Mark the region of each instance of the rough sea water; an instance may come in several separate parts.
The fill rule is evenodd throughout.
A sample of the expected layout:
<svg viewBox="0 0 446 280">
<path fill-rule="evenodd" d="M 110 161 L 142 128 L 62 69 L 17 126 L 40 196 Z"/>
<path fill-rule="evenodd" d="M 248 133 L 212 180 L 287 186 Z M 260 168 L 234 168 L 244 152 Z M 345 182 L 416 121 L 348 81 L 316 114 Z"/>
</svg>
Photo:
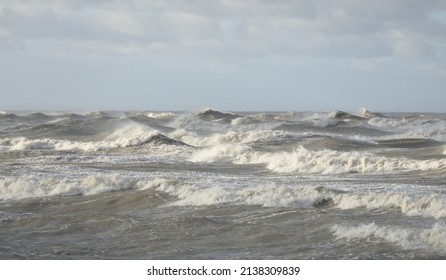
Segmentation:
<svg viewBox="0 0 446 280">
<path fill-rule="evenodd" d="M 337 111 L 327 113 L 299 112 L 224 112 L 205 110 L 201 112 L 96 112 L 92 113 L 0 112 L 0 259 L 446 259 L 446 114 L 394 113 L 377 114 L 365 111 L 353 114 Z"/>
</svg>

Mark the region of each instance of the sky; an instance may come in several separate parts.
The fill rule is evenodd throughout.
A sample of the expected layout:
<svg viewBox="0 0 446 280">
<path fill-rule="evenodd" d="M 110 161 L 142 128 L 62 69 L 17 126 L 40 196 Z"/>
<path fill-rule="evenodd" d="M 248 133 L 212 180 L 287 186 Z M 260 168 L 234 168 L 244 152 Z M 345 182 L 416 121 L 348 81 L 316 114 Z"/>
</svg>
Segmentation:
<svg viewBox="0 0 446 280">
<path fill-rule="evenodd" d="M 446 112 L 446 0 L 202 0 L 121 0 L 0 0 L 0 110 L 191 110 L 208 107 L 228 111 L 326 111 L 337 110 L 354 111 L 364 107 L 374 111 L 384 112 L 389 111 Z"/>
</svg>

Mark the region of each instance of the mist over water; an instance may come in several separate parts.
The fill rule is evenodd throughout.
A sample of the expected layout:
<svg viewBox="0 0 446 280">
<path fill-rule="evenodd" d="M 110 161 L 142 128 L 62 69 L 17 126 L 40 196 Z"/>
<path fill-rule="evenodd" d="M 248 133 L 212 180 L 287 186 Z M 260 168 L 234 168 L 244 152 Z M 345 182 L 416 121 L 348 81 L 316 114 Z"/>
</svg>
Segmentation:
<svg viewBox="0 0 446 280">
<path fill-rule="evenodd" d="M 210 109 L 197 112 L 95 112 L 88 113 L 61 112 L 0 112 L 0 259 L 318 259 L 444 259 L 446 255 L 446 114 L 392 113 L 380 114 L 363 110 L 357 114 L 342 112 L 222 112 Z"/>
</svg>

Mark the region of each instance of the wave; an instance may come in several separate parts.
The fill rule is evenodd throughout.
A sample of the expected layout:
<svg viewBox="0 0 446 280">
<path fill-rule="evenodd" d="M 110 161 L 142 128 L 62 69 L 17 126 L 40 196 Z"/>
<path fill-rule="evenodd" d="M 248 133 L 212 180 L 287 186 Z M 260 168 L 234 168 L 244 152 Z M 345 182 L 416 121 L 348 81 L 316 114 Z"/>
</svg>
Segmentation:
<svg viewBox="0 0 446 280">
<path fill-rule="evenodd" d="M 127 123 L 110 134 L 104 139 L 111 143 L 112 148 L 114 146 L 119 147 L 138 146 L 143 145 L 149 143 L 164 144 L 173 145 L 188 145 L 181 141 L 175 140 L 165 135 L 160 133 L 156 130 L 153 130 L 146 126 L 135 123 Z"/>
<path fill-rule="evenodd" d="M 353 128 L 366 130 L 367 129 L 378 131 L 383 131 L 381 128 L 368 124 L 368 120 L 374 116 L 378 117 L 380 115 L 376 113 L 367 112 L 360 115 L 359 116 L 342 111 L 337 110 L 326 113 L 319 113 L 305 114 L 300 116 L 300 118 L 295 119 L 288 122 L 284 122 L 283 126 L 285 129 L 290 127 L 294 127 L 298 130 L 314 128 L 325 129 L 332 128 L 330 129 L 335 129 L 339 127 L 346 128 Z"/>
<path fill-rule="evenodd" d="M 252 118 L 247 116 L 244 116 L 242 117 L 235 118 L 231 120 L 231 125 L 235 126 L 246 125 L 255 124 L 260 122 Z"/>
<path fill-rule="evenodd" d="M 434 119 L 425 117 L 421 118 L 412 118 L 408 117 L 398 118 L 384 118 L 376 117 L 378 118 L 373 118 L 368 121 L 368 124 L 373 126 L 379 129 L 387 131 L 392 133 L 391 137 L 386 137 L 383 139 L 403 138 L 426 139 L 430 139 L 442 142 L 446 142 L 446 130 L 444 129 L 446 125 L 446 121 L 441 119 Z"/>
<path fill-rule="evenodd" d="M 29 139 L 25 137 L 9 138 L 0 140 L 0 152 L 6 152 L 40 150 L 71 151 L 75 152 L 78 151 L 88 152 L 108 150 L 112 149 L 130 147 L 135 147 L 142 146 L 146 144 L 164 145 L 187 146 L 185 143 L 168 137 L 155 130 L 150 130 L 146 127 L 135 124 L 131 124 L 120 128 L 109 134 L 101 141 L 90 141 L 86 142 L 48 138 L 34 139 Z"/>
<path fill-rule="evenodd" d="M 105 120 L 114 118 L 110 115 L 111 114 L 101 111 L 96 111 L 94 112 L 90 112 L 85 114 L 85 118 L 86 117 L 90 119 Z"/>
<path fill-rule="evenodd" d="M 38 135 L 40 136 L 45 135 L 49 135 L 53 134 L 56 135 L 67 134 L 72 133 L 76 131 L 71 125 L 67 125 L 63 124 L 64 120 L 58 120 L 59 124 L 55 123 L 49 123 L 37 125 L 32 125 L 34 126 L 24 128 L 20 131 L 21 133 L 33 135 L 34 137 Z"/>
<path fill-rule="evenodd" d="M 367 108 L 362 108 L 360 111 L 359 116 L 366 119 L 377 118 L 387 118 L 383 115 L 375 112 L 372 112 L 366 109 Z"/>
<path fill-rule="evenodd" d="M 172 204 L 178 206 L 196 206 L 226 204 L 249 205 L 257 205 L 265 207 L 281 207 L 304 208 L 324 207 L 326 206 L 338 208 L 343 210 L 364 208 L 373 209 L 395 209 L 408 216 L 416 216 L 431 217 L 437 219 L 441 219 L 446 217 L 446 197 L 438 195 L 432 195 L 415 198 L 396 193 L 351 193 L 335 189 L 318 186 L 294 186 L 276 185 L 275 183 L 265 184 L 256 184 L 256 186 L 244 186 L 236 188 L 227 188 L 219 186 L 188 184 L 169 182 L 158 187 L 157 191 L 167 192 L 169 194 L 179 199 Z"/>
<path fill-rule="evenodd" d="M 353 194 L 348 193 L 342 194 L 331 195 L 330 198 L 336 206 L 341 209 L 355 209 L 359 208 L 378 209 L 397 209 L 402 213 L 409 216 L 419 216 L 432 217 L 438 219 L 446 217 L 446 200 L 444 196 L 436 195 L 432 195 L 416 198 L 412 198 L 406 195 L 395 193 L 377 193 Z"/>
<path fill-rule="evenodd" d="M 416 138 L 404 138 L 402 139 L 396 138 L 393 139 L 377 140 L 376 141 L 379 145 L 384 147 L 399 148 L 418 148 L 433 147 L 440 146 L 444 145 L 444 143 L 434 140 L 430 139 Z"/>
<path fill-rule="evenodd" d="M 221 120 L 226 122 L 230 122 L 235 119 L 242 117 L 242 116 L 231 113 L 225 113 L 218 111 L 210 109 L 208 109 L 204 111 L 197 114 L 197 118 L 198 117 L 201 119 L 211 121 Z"/>
<path fill-rule="evenodd" d="M 210 149 L 214 146 L 228 144 L 239 144 L 265 148 L 270 150 L 281 146 L 285 147 L 305 141 L 310 140 L 326 140 L 334 143 L 326 143 L 334 147 L 345 146 L 355 146 L 362 148 L 376 146 L 376 142 L 368 140 L 368 137 L 343 135 L 334 133 L 324 132 L 289 132 L 285 130 L 277 130 L 270 127 L 261 125 L 256 129 L 239 130 L 232 130 L 221 133 L 214 133 L 208 136 L 203 136 L 191 131 L 183 129 L 178 129 L 168 134 L 169 137 L 176 139 L 196 147 L 202 147 Z"/>
<path fill-rule="evenodd" d="M 152 119 L 159 120 L 168 120 L 172 119 L 176 117 L 176 114 L 169 112 L 150 112 L 152 113 L 147 113 L 146 116 Z"/>
<path fill-rule="evenodd" d="M 108 192 L 123 191 L 133 189 L 142 190 L 157 187 L 168 182 L 164 179 L 142 180 L 117 174 L 110 174 L 106 175 L 92 175 L 77 179 L 50 177 L 51 178 L 42 178 L 35 176 L 29 176 L 15 177 L 0 179 L 0 200 L 13 200 L 31 198 L 37 198 L 53 196 L 62 196 L 91 195 Z"/>
<path fill-rule="evenodd" d="M 330 229 L 337 238 L 344 238 L 348 240 L 376 238 L 378 240 L 382 240 L 401 247 L 405 249 L 427 249 L 437 251 L 444 253 L 446 252 L 446 224 L 437 222 L 429 229 L 411 229 L 392 226 L 379 226 L 374 223 L 366 224 L 362 224 L 358 226 L 347 226 L 335 225 Z"/>
<path fill-rule="evenodd" d="M 40 112 L 35 112 L 37 113 L 32 113 L 29 115 L 26 116 L 29 118 L 41 120 L 48 120 L 52 118 L 51 116 L 45 114 Z"/>
<path fill-rule="evenodd" d="M 201 136 L 194 132 L 188 131 L 183 129 L 179 129 L 169 134 L 170 137 L 177 139 L 193 146 L 201 147 L 205 147 L 218 145 L 223 144 L 236 144 L 259 143 L 264 143 L 273 142 L 289 138 L 294 136 L 282 131 L 268 130 L 259 130 L 237 131 L 232 130 L 225 133 L 215 133 L 211 135 L 207 136 Z"/>
<path fill-rule="evenodd" d="M 326 200 L 325 196 L 319 192 L 314 188 L 277 186 L 274 183 L 252 187 L 253 186 L 247 186 L 235 189 L 231 188 L 224 188 L 216 186 L 208 187 L 204 187 L 192 184 L 173 184 L 169 183 L 160 185 L 156 190 L 166 192 L 178 198 L 172 205 L 179 206 L 196 206 L 224 204 L 247 205 L 259 205 L 265 207 L 281 207 L 312 208 L 324 204 Z"/>
<path fill-rule="evenodd" d="M 343 111 L 337 110 L 331 112 L 327 115 L 331 118 L 341 120 L 363 120 L 363 118 L 362 117 L 351 114 L 348 113 Z"/>
<path fill-rule="evenodd" d="M 390 193 L 351 193 L 335 189 L 318 186 L 293 186 L 277 185 L 273 183 L 267 184 L 256 184 L 256 186 L 245 186 L 237 188 L 227 188 L 219 186 L 203 186 L 192 184 L 169 183 L 160 186 L 156 190 L 165 192 L 178 198 L 173 204 L 179 206 L 196 206 L 226 204 L 249 205 L 259 205 L 265 207 L 278 207 L 309 208 L 329 206 L 344 210 L 365 208 L 372 209 L 399 210 L 402 214 L 409 216 L 414 216 L 431 217 L 437 219 L 442 219 L 446 217 L 446 197 L 439 195 L 434 195 L 424 196 L 416 198 L 401 194 L 389 192 Z"/>
<path fill-rule="evenodd" d="M 224 143 L 209 148 L 205 148 L 192 155 L 189 161 L 196 162 L 231 162 L 235 164 L 265 164 L 268 169 L 277 173 L 333 174 L 354 173 L 386 173 L 416 171 L 434 170 L 446 168 L 446 159 L 418 160 L 403 158 L 390 158 L 382 156 L 377 156 L 368 152 L 342 152 L 330 150 L 324 150 L 312 151 L 305 148 L 301 145 L 290 152 L 272 152 L 274 153 L 254 151 L 250 146 L 242 144 L 236 144 Z"/>
<path fill-rule="evenodd" d="M 10 113 L 4 112 L 0 112 L 0 120 L 5 119 L 14 119 L 18 117 L 17 115 Z"/>
<path fill-rule="evenodd" d="M 131 176 L 114 173 L 110 174 L 83 176 L 79 178 L 55 177 L 28 176 L 0 178 L 0 199 L 4 200 L 13 199 L 34 198 L 61 195 L 89 195 L 114 191 L 123 191 L 131 189 L 143 190 L 152 188 L 157 191 L 166 193 L 177 199 L 169 204 L 176 206 L 195 206 L 229 204 L 234 205 L 256 205 L 266 207 L 279 207 L 304 208 L 326 207 L 344 210 L 363 209 L 378 209 L 398 211 L 407 216 L 414 216 L 429 217 L 443 220 L 446 216 L 446 198 L 438 194 L 414 197 L 404 194 L 389 191 L 385 193 L 363 192 L 359 189 L 349 191 L 324 187 L 319 185 L 315 186 L 307 185 L 301 186 L 280 185 L 273 183 L 256 182 L 252 184 L 235 186 L 231 183 L 228 187 L 221 181 L 217 184 L 207 180 L 193 183 L 165 178 L 141 178 L 137 176 Z"/>
</svg>

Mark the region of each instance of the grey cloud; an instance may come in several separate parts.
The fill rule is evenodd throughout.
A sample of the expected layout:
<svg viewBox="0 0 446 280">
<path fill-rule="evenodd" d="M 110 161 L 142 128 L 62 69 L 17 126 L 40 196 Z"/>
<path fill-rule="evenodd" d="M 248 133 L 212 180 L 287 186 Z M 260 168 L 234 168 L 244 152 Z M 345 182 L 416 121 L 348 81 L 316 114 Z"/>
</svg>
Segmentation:
<svg viewBox="0 0 446 280">
<path fill-rule="evenodd" d="M 33 41 L 42 40 L 55 42 L 71 51 L 77 48 L 81 52 L 92 48 L 105 53 L 146 54 L 184 55 L 198 58 L 205 54 L 223 59 L 227 56 L 231 57 L 280 55 L 293 57 L 308 56 L 353 57 L 351 58 L 402 56 L 406 57 L 439 56 L 445 54 L 441 50 L 444 40 L 445 24 L 430 17 L 431 12 L 445 10 L 443 1 L 393 0 L 358 1 L 354 0 L 298 0 L 294 1 L 252 0 L 241 1 L 231 0 L 209 1 L 204 0 L 188 1 L 173 0 L 169 1 L 154 0 L 114 1 L 95 0 L 91 1 L 60 0 L 56 1 L 4 1 L 0 6 L 0 27 L 6 35 L 0 37 L 4 45 L 25 40 L 32 49 Z"/>
</svg>

